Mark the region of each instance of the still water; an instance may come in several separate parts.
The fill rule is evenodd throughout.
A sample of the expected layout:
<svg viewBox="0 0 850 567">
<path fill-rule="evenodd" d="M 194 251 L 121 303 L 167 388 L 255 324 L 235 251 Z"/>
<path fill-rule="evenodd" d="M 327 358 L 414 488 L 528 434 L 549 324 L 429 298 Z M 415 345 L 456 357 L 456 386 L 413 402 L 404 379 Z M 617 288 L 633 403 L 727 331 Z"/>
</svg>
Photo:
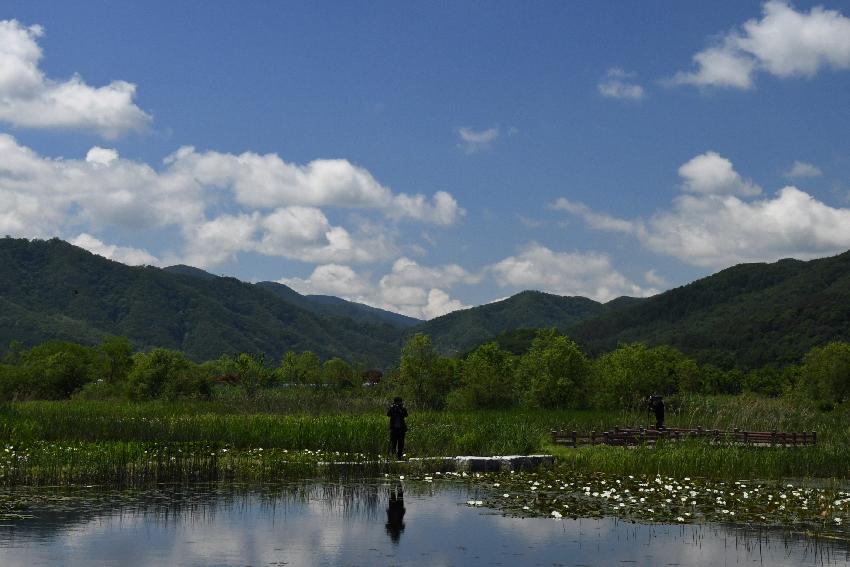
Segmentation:
<svg viewBox="0 0 850 567">
<path fill-rule="evenodd" d="M 634 524 L 611 518 L 578 520 L 504 517 L 496 511 L 466 503 L 484 497 L 472 486 L 449 482 L 433 483 L 378 480 L 334 483 L 325 481 L 278 486 L 208 486 L 137 491 L 106 492 L 95 488 L 58 491 L 36 490 L 8 492 L 26 505 L 21 516 L 0 520 L 0 565 L 254 565 L 363 565 L 533 565 L 598 566 L 842 565 L 850 563 L 847 546 L 841 542 L 818 540 L 776 531 L 755 531 L 733 526 Z"/>
</svg>

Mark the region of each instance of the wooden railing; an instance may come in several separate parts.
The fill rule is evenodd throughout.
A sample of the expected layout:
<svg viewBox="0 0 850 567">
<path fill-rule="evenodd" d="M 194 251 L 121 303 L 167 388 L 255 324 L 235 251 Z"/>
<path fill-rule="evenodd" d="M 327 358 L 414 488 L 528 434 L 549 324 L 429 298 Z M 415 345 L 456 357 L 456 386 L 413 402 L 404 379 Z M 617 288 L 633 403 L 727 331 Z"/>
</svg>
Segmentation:
<svg viewBox="0 0 850 567">
<path fill-rule="evenodd" d="M 816 432 L 747 431 L 736 428 L 732 430 L 706 429 L 699 427 L 693 429 L 671 428 L 658 429 L 638 427 L 633 428 L 623 427 L 617 427 L 604 431 L 579 432 L 573 431 L 553 430 L 551 434 L 552 442 L 556 444 L 576 447 L 580 445 L 603 445 L 624 446 L 653 445 L 659 441 L 674 442 L 691 439 L 703 439 L 716 443 L 744 444 L 753 446 L 788 447 L 815 445 L 817 440 Z"/>
</svg>

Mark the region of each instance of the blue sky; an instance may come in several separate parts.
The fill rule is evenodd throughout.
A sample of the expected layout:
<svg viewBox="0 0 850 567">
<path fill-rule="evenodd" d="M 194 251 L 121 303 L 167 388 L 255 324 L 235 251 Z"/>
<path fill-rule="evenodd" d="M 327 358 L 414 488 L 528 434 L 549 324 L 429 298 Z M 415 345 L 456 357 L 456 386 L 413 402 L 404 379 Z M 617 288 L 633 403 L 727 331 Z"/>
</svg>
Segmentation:
<svg viewBox="0 0 850 567">
<path fill-rule="evenodd" d="M 607 301 L 620 295 L 651 295 L 741 262 L 828 256 L 850 249 L 850 2 L 632 2 L 447 3 L 111 2 L 58 3 L 31 1 L 0 5 L 0 235 L 63 238 L 120 262 L 165 265 L 184 262 L 249 281 L 278 280 L 306 293 L 328 293 L 425 318 L 504 297 L 528 288 Z"/>
</svg>

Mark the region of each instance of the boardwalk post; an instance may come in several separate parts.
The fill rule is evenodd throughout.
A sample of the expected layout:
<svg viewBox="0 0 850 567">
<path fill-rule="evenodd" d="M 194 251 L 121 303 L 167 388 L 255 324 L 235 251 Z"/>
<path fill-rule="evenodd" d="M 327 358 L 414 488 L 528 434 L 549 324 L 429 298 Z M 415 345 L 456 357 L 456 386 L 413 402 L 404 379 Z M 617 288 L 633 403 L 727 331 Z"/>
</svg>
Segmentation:
<svg viewBox="0 0 850 567">
<path fill-rule="evenodd" d="M 776 444 L 776 436 L 777 432 L 776 429 L 773 429 L 771 433 L 771 446 L 775 446 Z"/>
<path fill-rule="evenodd" d="M 577 435 L 576 431 L 572 431 L 572 441 L 574 449 L 576 446 L 577 448 Z"/>
<path fill-rule="evenodd" d="M 748 444 L 748 438 L 749 436 L 747 431 L 744 431 L 743 434 L 743 440 L 744 444 Z"/>
<path fill-rule="evenodd" d="M 595 437 L 596 433 L 595 430 L 592 430 L 591 433 L 591 445 L 594 445 L 595 443 Z"/>
<path fill-rule="evenodd" d="M 816 432 L 812 431 L 811 434 L 812 439 L 812 443 L 813 445 L 816 444 Z"/>
<path fill-rule="evenodd" d="M 792 432 L 792 442 L 793 446 L 797 447 L 797 434 L 796 432 Z"/>
</svg>

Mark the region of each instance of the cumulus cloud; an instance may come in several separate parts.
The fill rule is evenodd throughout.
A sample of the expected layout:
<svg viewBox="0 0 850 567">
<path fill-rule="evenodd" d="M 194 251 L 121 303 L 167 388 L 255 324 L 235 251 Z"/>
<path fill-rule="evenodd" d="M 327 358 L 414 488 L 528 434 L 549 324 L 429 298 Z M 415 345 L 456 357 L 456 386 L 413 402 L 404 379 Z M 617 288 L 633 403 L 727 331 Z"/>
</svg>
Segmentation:
<svg viewBox="0 0 850 567">
<path fill-rule="evenodd" d="M 628 73 L 619 68 L 611 68 L 606 73 L 605 77 L 597 86 L 599 93 L 603 96 L 610 98 L 633 100 L 639 100 L 645 97 L 644 87 L 629 81 L 637 75 L 633 73 Z"/>
<path fill-rule="evenodd" d="M 114 81 L 103 87 L 93 87 L 86 84 L 82 78 L 76 75 L 64 81 L 60 81 L 47 78 L 38 66 L 43 54 L 37 40 L 44 35 L 43 27 L 35 25 L 27 27 L 15 20 L 1 20 L 0 25 L 0 120 L 19 127 L 73 129 L 91 130 L 107 138 L 114 138 L 126 132 L 143 130 L 150 121 L 150 116 L 133 103 L 137 86 L 125 81 Z"/>
<path fill-rule="evenodd" d="M 633 222 L 593 211 L 583 203 L 575 202 L 562 197 L 553 202 L 549 207 L 555 210 L 563 210 L 580 217 L 592 228 L 602 230 L 624 232 L 633 232 L 636 228 Z"/>
<path fill-rule="evenodd" d="M 692 265 L 719 268 L 742 262 L 773 261 L 788 257 L 807 259 L 840 253 L 850 248 L 850 208 L 831 207 L 796 187 L 786 186 L 772 196 L 747 201 L 741 197 L 753 196 L 751 192 L 716 190 L 695 191 L 680 167 L 680 172 L 686 180 L 681 189 L 692 193 L 677 196 L 668 209 L 659 211 L 648 219 L 623 220 L 594 213 L 584 206 L 563 209 L 581 217 L 593 228 L 631 233 L 648 249 L 677 258 Z M 612 219 L 609 223 L 594 222 L 597 216 Z M 728 187 L 727 183 L 717 183 L 721 187 Z M 718 178 L 729 180 L 729 175 Z M 715 187 L 709 182 L 706 187 Z"/>
<path fill-rule="evenodd" d="M 799 161 L 795 161 L 793 165 L 784 173 L 785 177 L 792 178 L 803 178 L 818 177 L 823 175 L 822 171 L 817 167 L 811 164 Z"/>
<path fill-rule="evenodd" d="M 477 131 L 466 127 L 462 127 L 457 130 L 459 138 L 459 145 L 465 152 L 470 154 L 479 152 L 488 149 L 499 136 L 499 128 L 491 128 L 481 131 Z"/>
<path fill-rule="evenodd" d="M 498 285 L 520 289 L 537 289 L 561 295 L 589 297 L 598 301 L 607 301 L 623 295 L 643 297 L 655 294 L 658 290 L 651 288 L 644 288 L 631 281 L 616 270 L 612 265 L 610 257 L 604 254 L 592 252 L 557 252 L 536 243 L 530 243 L 518 254 L 504 259 L 490 266 L 489 270 L 495 277 Z"/>
<path fill-rule="evenodd" d="M 750 180 L 743 179 L 734 169 L 731 161 L 712 151 L 709 151 L 691 159 L 679 168 L 678 173 L 683 179 L 682 187 L 685 191 L 703 194 L 734 194 L 746 196 L 753 196 L 761 193 L 761 188 Z"/>
<path fill-rule="evenodd" d="M 232 189 L 237 202 L 246 206 L 267 208 L 290 205 L 298 205 L 318 207 L 328 206 L 381 209 L 394 218 L 409 218 L 442 225 L 452 225 L 464 212 L 452 196 L 444 191 L 437 191 L 429 201 L 424 195 L 395 194 L 376 180 L 369 171 L 344 159 L 319 159 L 304 165 L 288 163 L 276 154 L 259 155 L 249 151 L 238 155 L 213 151 L 199 152 L 189 146 L 180 149 L 165 160 L 170 172 L 195 179 L 204 186 Z"/>
<path fill-rule="evenodd" d="M 68 241 L 74 245 L 83 248 L 93 253 L 115 261 L 130 265 L 160 265 L 161 263 L 159 259 L 152 255 L 146 250 L 137 248 L 112 245 L 107 244 L 93 236 L 86 233 L 81 233 L 76 237 Z"/>
<path fill-rule="evenodd" d="M 344 227 L 330 222 L 322 207 L 351 208 L 374 211 L 393 221 L 407 218 L 443 226 L 454 223 L 464 212 L 450 194 L 440 191 L 429 199 L 422 195 L 396 194 L 378 183 L 369 172 L 344 160 L 318 160 L 305 166 L 286 163 L 276 155 L 200 153 L 191 148 L 182 148 L 166 158 L 158 170 L 145 163 L 122 158 L 115 149 L 92 147 L 83 159 L 50 159 L 18 144 L 12 136 L 0 133 L 0 233 L 31 237 L 48 237 L 114 227 L 121 229 L 152 229 L 176 227 L 183 238 L 185 258 L 173 258 L 207 268 L 231 260 L 243 250 L 313 262 L 366 262 L 385 260 L 398 254 L 390 226 L 361 220 L 353 233 Z"/>
<path fill-rule="evenodd" d="M 758 70 L 779 77 L 812 77 L 824 67 L 841 70 L 850 68 L 850 19 L 836 11 L 817 6 L 806 12 L 799 12 L 783 0 L 769 0 L 763 4 L 761 20 L 752 19 L 721 37 L 717 43 L 694 55 L 695 71 L 678 72 L 671 81 L 676 84 L 747 89 L 754 87 L 754 75 Z"/>
<path fill-rule="evenodd" d="M 468 306 L 450 296 L 448 290 L 459 284 L 472 284 L 480 281 L 481 275 L 472 274 L 454 263 L 442 266 L 423 266 L 404 256 L 394 262 L 390 272 L 380 277 L 375 284 L 368 275 L 358 273 L 348 265 L 328 264 L 317 266 L 308 278 L 284 278 L 278 281 L 302 293 L 309 294 L 328 294 L 421 319 L 430 319 Z"/>
</svg>

